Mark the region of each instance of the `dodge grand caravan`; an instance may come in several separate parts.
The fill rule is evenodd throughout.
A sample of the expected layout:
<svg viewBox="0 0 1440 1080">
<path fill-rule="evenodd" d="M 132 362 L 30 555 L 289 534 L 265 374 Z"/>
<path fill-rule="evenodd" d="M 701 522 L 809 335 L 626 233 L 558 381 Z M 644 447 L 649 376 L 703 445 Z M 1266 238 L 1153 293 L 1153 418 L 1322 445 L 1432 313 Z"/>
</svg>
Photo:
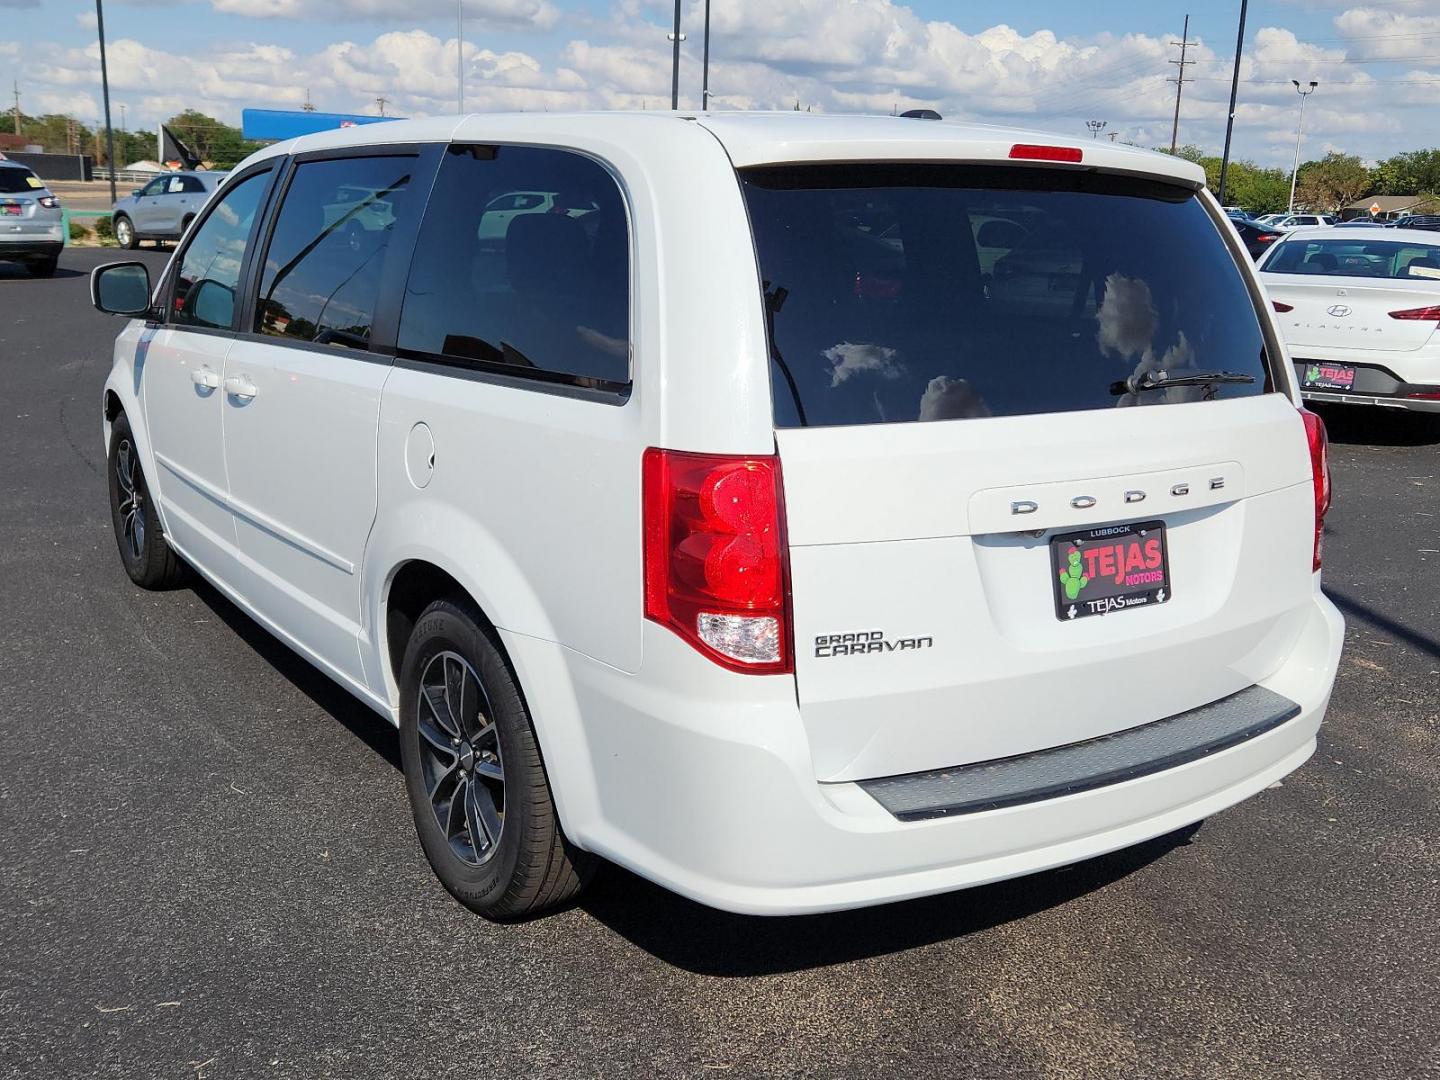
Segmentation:
<svg viewBox="0 0 1440 1080">
<path fill-rule="evenodd" d="M 316 135 L 265 148 L 235 169 L 154 284 L 139 263 L 101 267 L 91 285 L 99 309 L 133 317 L 119 336 L 102 406 L 113 522 L 124 570 L 142 588 L 169 587 L 192 567 L 283 641 L 399 728 L 406 783 L 423 852 L 450 893 L 484 915 L 510 918 L 564 902 L 603 857 L 709 905 L 745 913 L 811 913 L 932 894 L 1069 863 L 1180 828 L 1260 791 L 1311 755 L 1339 660 L 1343 623 L 1318 586 L 1329 477 L 1323 426 L 1300 406 L 1288 355 L 1250 261 L 1193 164 L 1114 145 L 904 118 L 643 114 L 434 118 Z M 560 210 L 486 219 L 512 193 L 539 193 Z"/>
</svg>

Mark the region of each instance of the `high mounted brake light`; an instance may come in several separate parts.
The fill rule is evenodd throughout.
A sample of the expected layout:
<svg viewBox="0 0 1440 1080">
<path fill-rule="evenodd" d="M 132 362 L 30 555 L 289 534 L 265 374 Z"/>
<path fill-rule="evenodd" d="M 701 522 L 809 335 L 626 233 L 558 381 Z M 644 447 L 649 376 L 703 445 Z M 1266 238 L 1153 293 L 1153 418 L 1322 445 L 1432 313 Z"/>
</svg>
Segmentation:
<svg viewBox="0 0 1440 1080">
<path fill-rule="evenodd" d="M 1083 152 L 1080 148 L 1034 144 L 1013 144 L 1009 152 L 1009 158 L 1013 160 L 1031 160 L 1073 163 L 1081 163 L 1083 159 Z"/>
<path fill-rule="evenodd" d="M 749 673 L 791 673 L 793 663 L 787 607 L 788 581 L 779 458 L 695 454 L 649 448 L 643 458 L 645 617 L 670 628 L 708 658 L 732 670 Z"/>
</svg>

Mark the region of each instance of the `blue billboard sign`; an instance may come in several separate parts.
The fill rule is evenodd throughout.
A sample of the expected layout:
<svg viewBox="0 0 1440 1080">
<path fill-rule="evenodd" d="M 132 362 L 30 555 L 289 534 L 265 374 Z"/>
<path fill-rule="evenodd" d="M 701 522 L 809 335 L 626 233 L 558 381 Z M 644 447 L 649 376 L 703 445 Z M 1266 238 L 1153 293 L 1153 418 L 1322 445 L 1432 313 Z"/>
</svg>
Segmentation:
<svg viewBox="0 0 1440 1080">
<path fill-rule="evenodd" d="M 404 118 L 353 114 L 343 114 L 312 111 L 293 111 L 258 109 L 243 109 L 242 114 L 242 136 L 249 140 L 277 141 L 313 133 L 389 121 Z"/>
</svg>

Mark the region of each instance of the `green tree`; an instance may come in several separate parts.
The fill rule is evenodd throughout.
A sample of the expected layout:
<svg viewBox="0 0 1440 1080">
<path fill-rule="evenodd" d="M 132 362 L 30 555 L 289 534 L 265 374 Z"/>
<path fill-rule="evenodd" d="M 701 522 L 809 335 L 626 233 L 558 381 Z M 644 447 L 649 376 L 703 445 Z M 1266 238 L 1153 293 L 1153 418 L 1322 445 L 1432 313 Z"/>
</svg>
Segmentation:
<svg viewBox="0 0 1440 1080">
<path fill-rule="evenodd" d="M 1371 174 L 1359 157 L 1331 151 L 1322 160 L 1305 162 L 1299 169 L 1296 193 L 1297 202 L 1316 212 L 1334 212 L 1372 191 Z"/>
<path fill-rule="evenodd" d="M 1389 195 L 1410 195 L 1430 191 L 1440 191 L 1440 149 L 1429 149 L 1404 152 L 1378 162 L 1371 174 L 1374 193 Z"/>
<path fill-rule="evenodd" d="M 187 110 L 165 121 L 165 126 L 197 153 L 201 159 L 216 168 L 230 168 L 264 144 L 243 139 L 240 130 L 195 110 Z"/>
</svg>

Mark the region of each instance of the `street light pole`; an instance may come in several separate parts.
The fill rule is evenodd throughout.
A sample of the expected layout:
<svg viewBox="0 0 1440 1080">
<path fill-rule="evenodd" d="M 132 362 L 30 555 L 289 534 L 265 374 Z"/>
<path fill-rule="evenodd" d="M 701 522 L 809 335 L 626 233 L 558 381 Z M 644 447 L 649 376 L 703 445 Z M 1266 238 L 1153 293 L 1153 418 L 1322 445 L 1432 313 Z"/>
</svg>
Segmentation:
<svg viewBox="0 0 1440 1080">
<path fill-rule="evenodd" d="M 110 183 L 110 196 L 112 205 L 117 199 L 113 131 L 111 123 L 111 114 L 105 39 L 104 33 L 102 0 L 96 0 L 97 26 L 102 78 L 102 90 L 107 143 L 107 153 Z"/>
<path fill-rule="evenodd" d="M 1248 0 L 1241 0 L 1241 4 L 1232 78 L 1232 82 L 1226 131 L 1221 167 L 1218 197 L 1218 201 L 1223 205 L 1225 201 L 1226 184 L 1238 94 L 1238 86 L 1246 22 Z"/>
<path fill-rule="evenodd" d="M 457 70 L 458 92 L 458 112 L 463 115 L 465 110 L 464 97 L 464 64 L 463 43 L 464 39 L 463 26 L 463 0 L 457 0 L 456 10 L 457 14 Z"/>
<path fill-rule="evenodd" d="M 672 110 L 678 110 L 678 93 L 680 46 L 683 37 L 680 31 L 681 21 L 681 0 L 675 0 L 674 9 L 673 32 L 669 35 L 673 44 L 672 61 Z"/>
<path fill-rule="evenodd" d="M 704 11 L 704 37 L 702 71 L 702 111 L 708 111 L 708 101 L 710 94 L 708 87 L 708 76 L 710 41 L 710 0 L 705 0 Z"/>
<path fill-rule="evenodd" d="M 1307 89 L 1302 88 L 1300 82 L 1292 79 L 1292 83 L 1300 96 L 1301 102 L 1299 117 L 1297 128 L 1297 134 L 1289 202 L 1288 213 L 1294 213 L 1295 195 L 1300 151 L 1303 132 L 1303 118 L 1306 98 L 1315 91 L 1318 85 L 1317 81 L 1310 81 Z"/>
</svg>

